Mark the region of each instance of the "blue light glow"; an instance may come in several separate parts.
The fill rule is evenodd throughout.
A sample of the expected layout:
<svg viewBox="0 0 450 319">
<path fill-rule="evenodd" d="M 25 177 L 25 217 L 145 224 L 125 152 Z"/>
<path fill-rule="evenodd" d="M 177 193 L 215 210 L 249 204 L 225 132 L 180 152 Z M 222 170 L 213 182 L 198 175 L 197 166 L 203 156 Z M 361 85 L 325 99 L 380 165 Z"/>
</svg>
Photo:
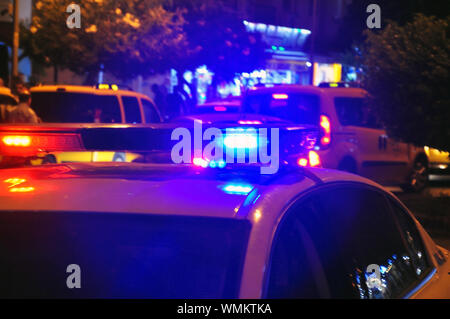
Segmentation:
<svg viewBox="0 0 450 319">
<path fill-rule="evenodd" d="M 235 194 L 242 195 L 246 195 L 251 192 L 253 188 L 251 185 L 245 184 L 228 184 L 223 187 L 223 191 L 228 194 Z"/>
<path fill-rule="evenodd" d="M 226 166 L 226 162 L 222 160 L 217 161 L 213 160 L 212 159 L 209 163 L 209 167 L 214 168 L 224 168 Z"/>
<path fill-rule="evenodd" d="M 249 149 L 258 147 L 257 136 L 253 129 L 246 131 L 243 129 L 236 129 L 232 134 L 228 133 L 228 130 L 223 140 L 223 144 L 228 148 L 247 148 Z"/>
</svg>

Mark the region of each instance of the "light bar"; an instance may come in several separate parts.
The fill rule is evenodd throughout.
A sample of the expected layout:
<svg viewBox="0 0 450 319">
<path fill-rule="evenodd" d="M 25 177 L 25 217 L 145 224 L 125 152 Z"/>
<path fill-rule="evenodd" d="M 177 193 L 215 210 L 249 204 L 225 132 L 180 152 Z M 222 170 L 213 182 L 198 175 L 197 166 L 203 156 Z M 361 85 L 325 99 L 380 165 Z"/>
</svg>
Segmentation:
<svg viewBox="0 0 450 319">
<path fill-rule="evenodd" d="M 245 125 L 257 125 L 262 124 L 262 122 L 257 120 L 251 121 L 253 120 L 240 120 L 239 119 L 238 124 Z"/>
<path fill-rule="evenodd" d="M 78 134 L 64 133 L 58 134 L 54 133 L 48 134 L 33 133 L 26 135 L 0 135 L 1 144 L 0 142 L 0 152 L 5 155 L 12 156 L 30 156 L 37 155 L 38 152 L 57 151 L 81 151 L 85 150 L 82 145 L 80 137 Z"/>
<path fill-rule="evenodd" d="M 195 166 L 203 167 L 204 168 L 208 167 L 209 163 L 208 161 L 202 158 L 198 157 L 196 158 L 194 158 L 193 161 L 192 161 Z"/>
<path fill-rule="evenodd" d="M 321 164 L 320 157 L 317 152 L 313 151 L 309 151 L 307 157 L 301 157 L 297 160 L 297 164 L 302 167 L 319 167 Z"/>
<path fill-rule="evenodd" d="M 30 136 L 4 136 L 2 140 L 5 145 L 8 146 L 17 146 L 26 147 L 30 145 L 31 144 L 31 140 Z"/>
<path fill-rule="evenodd" d="M 253 188 L 251 185 L 243 184 L 228 184 L 223 187 L 223 191 L 228 194 L 235 194 L 242 195 L 246 195 L 251 192 Z"/>
<path fill-rule="evenodd" d="M 320 127 L 322 131 L 323 136 L 321 138 L 320 142 L 322 146 L 327 146 L 330 144 L 331 140 L 331 126 L 329 118 L 325 115 L 321 115 L 320 118 Z"/>
<path fill-rule="evenodd" d="M 255 148 L 258 146 L 257 137 L 255 134 L 242 132 L 243 133 L 238 133 L 226 134 L 223 140 L 223 144 L 228 148 Z"/>
<path fill-rule="evenodd" d="M 272 98 L 278 100 L 284 100 L 288 99 L 288 95 L 287 94 L 283 94 L 275 93 L 276 94 L 272 94 Z"/>
</svg>

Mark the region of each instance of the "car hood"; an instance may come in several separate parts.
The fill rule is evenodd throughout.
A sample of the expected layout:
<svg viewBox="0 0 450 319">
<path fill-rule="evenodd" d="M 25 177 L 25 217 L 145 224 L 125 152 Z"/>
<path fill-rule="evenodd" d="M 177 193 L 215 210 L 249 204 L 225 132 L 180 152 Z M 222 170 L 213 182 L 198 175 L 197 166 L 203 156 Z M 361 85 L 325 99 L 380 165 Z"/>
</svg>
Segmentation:
<svg viewBox="0 0 450 319">
<path fill-rule="evenodd" d="M 125 212 L 217 217 L 230 218 L 234 217 L 238 209 L 246 198 L 246 194 L 232 194 L 224 191 L 225 186 L 231 183 L 244 183 L 251 186 L 257 186 L 251 181 L 240 178 L 227 177 L 225 180 L 212 177 L 198 178 L 194 172 L 181 168 L 175 167 L 171 169 L 166 166 L 155 168 L 145 164 L 123 163 L 116 164 L 86 163 L 77 163 L 62 165 L 47 165 L 39 167 L 0 170 L 0 210 L 17 211 L 27 210 L 60 211 L 115 212 Z"/>
</svg>

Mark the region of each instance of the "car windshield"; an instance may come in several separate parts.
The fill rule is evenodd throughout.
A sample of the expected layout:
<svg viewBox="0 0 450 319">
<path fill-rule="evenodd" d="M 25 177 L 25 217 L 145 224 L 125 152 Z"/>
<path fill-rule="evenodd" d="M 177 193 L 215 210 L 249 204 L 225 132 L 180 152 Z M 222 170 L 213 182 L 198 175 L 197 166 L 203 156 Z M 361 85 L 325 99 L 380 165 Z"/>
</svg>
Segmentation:
<svg viewBox="0 0 450 319">
<path fill-rule="evenodd" d="M 293 93 L 294 94 L 259 93 L 261 94 L 250 94 L 245 98 L 243 107 L 244 113 L 254 113 L 266 115 L 279 118 L 301 124 L 317 124 L 319 120 L 319 99 L 318 95 Z"/>
<path fill-rule="evenodd" d="M 21 212 L 19 219 L 16 212 L 2 212 L 0 219 L 0 247 L 3 247 L 0 256 L 0 277 L 2 281 L 0 288 L 0 297 L 90 297 L 113 298 L 121 297 L 150 298 L 237 298 L 238 294 L 244 254 L 251 224 L 246 221 L 214 218 L 107 213 L 92 214 L 67 212 Z M 66 266 L 75 262 L 89 271 L 84 276 L 83 288 L 75 295 L 64 285 L 57 284 L 60 276 L 50 276 L 59 273 L 64 277 Z"/>
<path fill-rule="evenodd" d="M 121 119 L 119 103 L 117 97 L 113 95 L 99 95 L 83 93 L 61 92 L 32 92 L 32 107 L 43 122 L 50 123 L 121 123 Z"/>
</svg>

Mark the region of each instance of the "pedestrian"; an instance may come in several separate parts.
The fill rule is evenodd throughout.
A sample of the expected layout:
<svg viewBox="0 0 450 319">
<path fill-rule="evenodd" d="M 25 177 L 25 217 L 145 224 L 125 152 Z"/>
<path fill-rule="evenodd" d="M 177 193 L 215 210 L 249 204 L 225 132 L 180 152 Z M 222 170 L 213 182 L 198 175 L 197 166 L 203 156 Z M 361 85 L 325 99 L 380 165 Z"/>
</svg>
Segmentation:
<svg viewBox="0 0 450 319">
<path fill-rule="evenodd" d="M 40 119 L 39 118 L 31 107 L 31 95 L 29 91 L 25 87 L 21 87 L 17 93 L 19 100 L 19 104 L 11 109 L 7 117 L 7 121 L 10 123 L 39 123 Z"/>
<path fill-rule="evenodd" d="M 153 84 L 151 87 L 151 89 L 154 94 L 154 101 L 159 110 L 165 119 L 167 116 L 168 111 L 167 108 L 167 103 L 166 98 L 159 86 L 157 84 Z"/>
</svg>

